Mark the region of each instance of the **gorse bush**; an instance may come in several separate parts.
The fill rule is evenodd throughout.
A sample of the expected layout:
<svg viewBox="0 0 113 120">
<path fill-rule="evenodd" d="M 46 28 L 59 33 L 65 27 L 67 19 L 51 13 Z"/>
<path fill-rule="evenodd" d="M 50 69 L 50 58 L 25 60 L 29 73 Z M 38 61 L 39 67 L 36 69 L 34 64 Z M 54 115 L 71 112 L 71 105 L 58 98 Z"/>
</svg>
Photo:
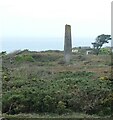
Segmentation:
<svg viewBox="0 0 113 120">
<path fill-rule="evenodd" d="M 101 104 L 102 100 L 106 99 L 109 92 L 110 92 L 110 88 L 107 87 L 111 84 L 110 83 L 109 81 L 104 81 L 96 80 L 92 83 L 91 84 L 92 80 L 91 79 L 94 74 L 86 72 L 80 72 L 76 73 L 68 72 L 62 72 L 57 75 L 54 76 L 54 79 L 47 80 L 45 79 L 36 79 L 35 81 L 30 79 L 30 83 L 28 79 L 26 83 L 26 81 L 22 81 L 23 85 L 19 83 L 20 79 L 16 84 L 16 82 L 8 84 L 13 84 L 11 92 L 12 93 L 9 97 L 9 93 L 5 92 L 3 96 L 4 100 L 5 99 L 2 105 L 7 107 L 3 107 L 3 112 L 7 112 L 11 114 L 19 113 L 21 111 L 26 113 L 27 112 L 34 112 L 38 113 L 43 112 L 51 112 L 49 113 L 55 112 L 59 114 L 65 113 L 64 112 L 68 109 L 77 112 L 94 113 L 94 114 L 101 109 L 96 106 L 102 106 Z M 6 100 L 7 96 L 9 98 Z M 12 85 L 8 85 L 8 86 L 12 86 Z M 110 105 L 106 107 L 110 107 Z M 15 89 L 16 86 L 16 91 Z M 22 88 L 24 89 L 19 89 Z"/>
<path fill-rule="evenodd" d="M 63 101 L 59 101 L 57 105 L 57 110 L 58 114 L 61 114 L 65 113 L 66 109 L 66 106 L 64 102 Z"/>
<path fill-rule="evenodd" d="M 111 105 L 110 103 L 113 97 L 112 97 L 111 93 L 112 83 L 109 79 L 109 78 L 108 74 L 107 80 L 101 80 L 103 75 L 99 76 L 98 75 L 98 71 L 96 72 L 98 66 L 94 65 L 95 68 L 92 69 L 89 65 L 89 63 L 85 64 L 83 64 L 83 60 L 80 61 L 81 57 L 76 59 L 78 59 L 78 61 L 72 60 L 72 64 L 68 65 L 62 64 L 64 65 L 60 65 L 59 61 L 60 61 L 62 57 L 62 53 L 49 52 L 46 52 L 42 53 L 37 53 L 21 54 L 14 56 L 13 60 L 14 64 L 10 64 L 8 61 L 8 57 L 4 58 L 3 61 L 3 81 L 2 79 L 3 85 L 3 113 L 11 114 L 28 113 L 52 113 L 63 114 L 67 112 L 81 112 L 89 114 L 107 115 L 111 114 L 111 113 L 110 109 Z M 83 65 L 82 68 L 77 65 L 74 64 L 74 62 Z M 94 64 L 99 58 L 97 57 L 94 60 Z M 89 58 L 88 58 L 84 60 L 89 60 Z M 102 62 L 103 65 L 106 62 Z M 106 65 L 104 69 L 105 69 L 107 65 Z"/>
</svg>

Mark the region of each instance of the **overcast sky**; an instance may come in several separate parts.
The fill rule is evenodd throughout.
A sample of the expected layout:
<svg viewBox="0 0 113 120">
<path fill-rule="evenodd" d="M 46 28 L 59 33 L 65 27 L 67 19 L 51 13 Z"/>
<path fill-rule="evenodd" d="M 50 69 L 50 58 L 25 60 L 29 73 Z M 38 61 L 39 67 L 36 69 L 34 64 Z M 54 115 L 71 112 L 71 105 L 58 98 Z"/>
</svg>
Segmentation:
<svg viewBox="0 0 113 120">
<path fill-rule="evenodd" d="M 0 41 L 1 39 L 4 47 L 11 47 L 17 43 L 17 49 L 19 48 L 19 44 L 18 43 L 22 44 L 26 44 L 27 42 L 32 46 L 31 44 L 32 42 L 36 44 L 43 42 L 40 45 L 44 44 L 44 40 L 46 45 L 48 42 L 47 46 L 51 45 L 51 40 L 49 40 L 50 38 L 54 39 L 59 38 L 61 39 L 57 39 L 62 45 L 63 41 L 62 43 L 64 36 L 64 28 L 65 24 L 70 24 L 72 28 L 72 37 L 74 41 L 75 45 L 77 42 L 80 44 L 89 42 L 86 40 L 91 40 L 95 39 L 95 37 L 101 34 L 111 34 L 111 1 L 113 0 L 0 0 Z M 86 41 L 83 41 L 82 37 L 83 39 L 84 37 Z M 80 40 L 81 37 L 81 41 Z"/>
</svg>

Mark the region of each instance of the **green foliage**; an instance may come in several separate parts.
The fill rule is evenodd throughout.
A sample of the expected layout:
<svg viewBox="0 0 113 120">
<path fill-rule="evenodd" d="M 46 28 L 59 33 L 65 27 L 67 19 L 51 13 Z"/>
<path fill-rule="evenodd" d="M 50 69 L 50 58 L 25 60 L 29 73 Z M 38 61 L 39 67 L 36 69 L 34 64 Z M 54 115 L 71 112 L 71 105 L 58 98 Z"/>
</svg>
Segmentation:
<svg viewBox="0 0 113 120">
<path fill-rule="evenodd" d="M 56 102 L 54 98 L 48 95 L 46 95 L 43 100 L 44 110 L 46 112 L 55 112 L 56 104 Z"/>
<path fill-rule="evenodd" d="M 34 62 L 34 60 L 32 56 L 30 55 L 18 55 L 20 56 L 16 56 L 15 58 L 17 62 L 26 62 L 26 61 L 30 62 Z"/>
<path fill-rule="evenodd" d="M 111 49 L 109 48 L 101 48 L 100 50 L 100 54 L 111 54 Z"/>
<path fill-rule="evenodd" d="M 93 72 L 93 68 L 96 72 L 97 63 L 95 66 L 95 61 L 99 61 L 101 59 L 97 56 L 95 57 L 93 61 L 94 61 L 94 66 L 89 65 L 89 62 L 85 65 L 81 59 L 84 56 L 75 56 L 75 62 L 73 59 L 73 63 L 69 65 L 60 65 L 59 62 L 60 61 L 62 57 L 62 53 L 50 53 L 46 52 L 48 53 L 31 53 L 25 54 L 21 53 L 21 54 L 15 56 L 14 63 L 16 64 L 11 64 L 7 61 L 9 60 L 8 57 L 4 58 L 3 67 L 3 113 L 13 114 L 28 113 L 52 113 L 63 114 L 69 111 L 74 112 L 80 112 L 90 114 L 107 114 L 105 113 L 110 114 L 110 102 L 112 97 L 108 96 L 111 92 L 111 81 L 109 80 L 103 80 L 99 78 L 102 76 L 98 76 L 98 70 L 97 73 Z M 87 58 L 83 61 L 87 62 L 88 58 Z M 79 68 L 80 63 L 83 65 L 81 69 L 81 65 Z M 106 62 L 105 61 L 100 63 L 102 64 Z M 55 66 L 50 66 L 50 64 L 54 65 Z M 74 61 L 75 63 L 76 61 L 77 65 L 75 65 Z M 104 59 L 103 59 L 101 55 L 102 60 L 106 60 Z M 107 109 L 107 111 L 104 110 Z"/>
<path fill-rule="evenodd" d="M 66 105 L 63 101 L 59 101 L 57 106 L 57 110 L 58 114 L 62 114 L 65 113 Z"/>
<path fill-rule="evenodd" d="M 111 40 L 111 35 L 106 35 L 102 34 L 102 35 L 97 36 L 96 41 L 93 43 L 92 44 L 94 48 L 95 53 L 98 55 L 102 46 L 104 45 L 102 44 L 108 43 L 108 40 Z"/>
<path fill-rule="evenodd" d="M 4 56 L 8 54 L 7 53 L 6 51 L 2 51 L 0 54 L 0 56 Z"/>
<path fill-rule="evenodd" d="M 11 77 L 8 71 L 6 71 L 2 73 L 2 80 L 5 81 L 10 81 L 11 79 Z"/>
<path fill-rule="evenodd" d="M 19 79 L 14 82 L 9 82 L 7 86 L 5 83 L 5 90 L 8 86 L 12 86 L 11 90 L 10 91 L 11 94 L 5 92 L 3 96 L 4 100 L 3 105 L 3 111 L 12 114 L 23 112 L 34 112 L 38 113 L 43 112 L 48 112 L 52 113 L 55 112 L 61 114 L 62 114 L 67 110 L 65 109 L 69 109 L 76 112 L 84 112 L 91 113 L 91 111 L 94 113 L 93 111 L 95 110 L 97 105 L 101 104 L 101 100 L 103 97 L 107 97 L 107 93 L 111 91 L 110 90 L 109 86 L 110 82 L 108 81 L 104 81 L 96 80 L 92 81 L 94 74 L 90 72 L 78 72 L 74 73 L 69 71 L 65 72 L 62 72 L 54 76 L 54 79 L 47 80 L 45 79 L 38 79 L 34 80 L 28 79 L 27 81 L 21 80 L 19 80 Z"/>
</svg>

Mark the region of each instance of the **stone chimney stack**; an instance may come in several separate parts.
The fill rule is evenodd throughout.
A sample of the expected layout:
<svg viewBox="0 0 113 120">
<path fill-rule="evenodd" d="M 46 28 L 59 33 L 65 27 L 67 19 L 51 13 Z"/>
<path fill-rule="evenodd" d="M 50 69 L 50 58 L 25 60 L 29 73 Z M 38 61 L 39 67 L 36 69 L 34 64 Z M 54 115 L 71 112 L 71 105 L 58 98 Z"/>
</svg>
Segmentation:
<svg viewBox="0 0 113 120">
<path fill-rule="evenodd" d="M 69 63 L 71 59 L 72 53 L 72 46 L 71 33 L 71 26 L 66 24 L 65 27 L 65 34 L 64 47 L 64 58 L 66 63 Z"/>
</svg>

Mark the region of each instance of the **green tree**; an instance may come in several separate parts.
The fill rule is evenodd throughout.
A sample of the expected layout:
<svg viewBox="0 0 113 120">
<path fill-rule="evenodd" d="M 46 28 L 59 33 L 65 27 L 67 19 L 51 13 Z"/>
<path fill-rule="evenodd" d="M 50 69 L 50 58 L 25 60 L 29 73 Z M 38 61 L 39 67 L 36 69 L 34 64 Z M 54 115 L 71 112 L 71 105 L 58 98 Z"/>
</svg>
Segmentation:
<svg viewBox="0 0 113 120">
<path fill-rule="evenodd" d="M 2 51 L 0 54 L 2 56 L 6 55 L 8 53 L 6 51 Z"/>
<path fill-rule="evenodd" d="M 102 44 L 109 43 L 108 41 L 111 40 L 111 35 L 108 35 L 102 34 L 98 36 L 97 35 L 96 41 L 92 43 L 94 50 L 94 52 L 98 55 L 102 46 L 104 45 Z"/>
</svg>

